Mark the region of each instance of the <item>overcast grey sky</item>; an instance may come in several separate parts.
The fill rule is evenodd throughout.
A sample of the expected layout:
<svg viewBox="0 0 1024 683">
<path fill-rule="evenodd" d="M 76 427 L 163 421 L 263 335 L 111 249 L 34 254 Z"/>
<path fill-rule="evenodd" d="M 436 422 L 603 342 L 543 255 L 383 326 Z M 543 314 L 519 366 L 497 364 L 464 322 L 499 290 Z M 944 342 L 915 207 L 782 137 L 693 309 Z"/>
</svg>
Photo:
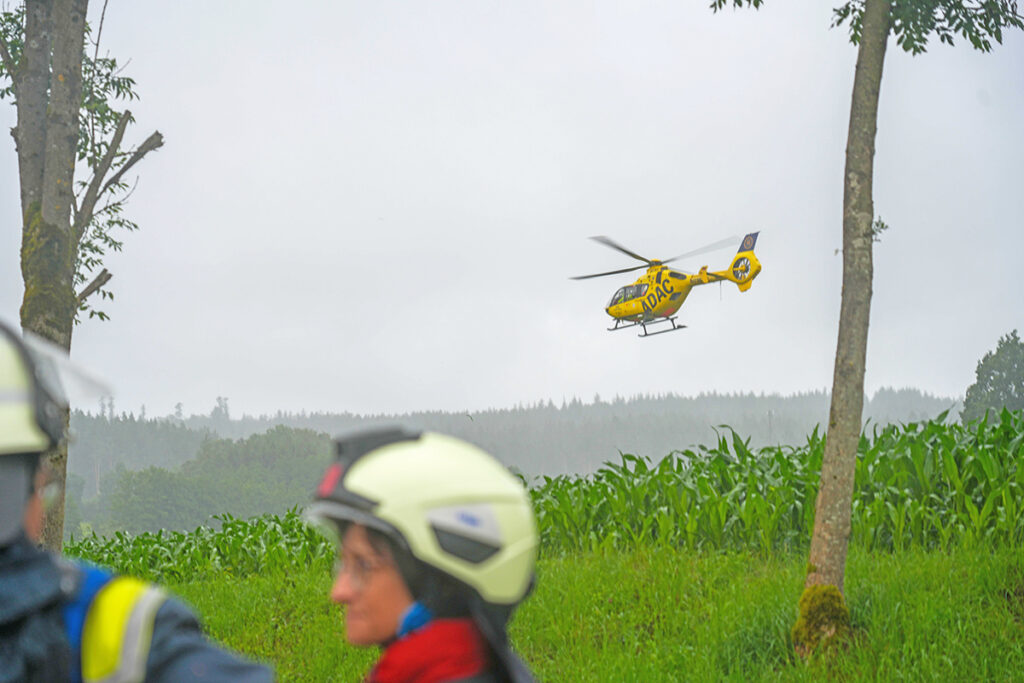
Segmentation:
<svg viewBox="0 0 1024 683">
<path fill-rule="evenodd" d="M 673 392 L 795 392 L 830 387 L 840 298 L 842 173 L 855 52 L 844 29 L 830 29 L 830 2 L 770 0 L 761 11 L 711 13 L 705 1 L 559 2 L 261 2 L 110 0 L 102 48 L 123 61 L 138 84 L 133 141 L 160 129 L 167 144 L 143 162 L 129 212 L 141 227 L 107 263 L 116 300 L 104 307 L 113 320 L 76 328 L 72 356 L 114 384 L 118 408 L 167 415 L 180 400 L 186 413 L 209 413 L 217 396 L 229 397 L 233 414 L 312 410 L 388 413 L 433 409 L 470 410 L 567 398 Z M 992 54 L 932 43 L 928 53 L 912 59 L 890 41 L 881 93 L 875 180 L 876 211 L 891 227 L 877 248 L 866 388 L 913 386 L 938 395 L 960 395 L 973 380 L 976 362 L 1002 335 L 1024 324 L 1018 260 L 1024 245 L 1024 35 L 1014 30 Z M 694 290 L 679 315 L 689 330 L 642 340 L 629 331 L 609 333 L 605 302 L 631 275 L 578 282 L 567 277 L 633 265 L 586 237 L 605 234 L 650 258 L 663 258 L 754 229 L 762 231 L 757 250 L 764 271 L 747 293 L 716 284 Z M 15 321 L 22 296 L 16 160 L 11 138 L 3 135 L 0 152 L 0 317 Z M 732 248 L 680 264 L 680 268 L 726 267 Z M 2 105 L 0 126 L 14 125 L 13 107 Z"/>
</svg>

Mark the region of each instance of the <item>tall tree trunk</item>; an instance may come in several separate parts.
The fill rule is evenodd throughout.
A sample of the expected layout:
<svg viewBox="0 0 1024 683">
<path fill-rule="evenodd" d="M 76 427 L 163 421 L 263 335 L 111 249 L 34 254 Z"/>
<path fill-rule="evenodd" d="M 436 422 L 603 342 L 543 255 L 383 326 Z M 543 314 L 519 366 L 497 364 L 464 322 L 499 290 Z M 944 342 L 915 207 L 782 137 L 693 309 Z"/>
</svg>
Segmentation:
<svg viewBox="0 0 1024 683">
<path fill-rule="evenodd" d="M 17 125 L 11 132 L 14 138 L 19 160 L 22 218 L 25 225 L 29 223 L 29 214 L 38 210 L 38 204 L 41 199 L 46 134 L 45 130 L 50 60 L 50 49 L 52 41 L 51 18 L 52 0 L 31 0 L 26 2 L 26 18 L 25 37 L 21 61 L 14 78 L 18 119 Z"/>
<path fill-rule="evenodd" d="M 842 592 L 851 518 L 852 498 L 856 459 L 862 421 L 866 353 L 873 274 L 872 249 L 874 216 L 872 186 L 878 104 L 886 45 L 890 27 L 890 0 L 868 0 L 865 7 L 851 105 L 844 184 L 843 231 L 843 281 L 839 327 L 829 422 L 810 553 L 811 570 L 805 585 L 826 584 L 835 586 Z"/>
<path fill-rule="evenodd" d="M 22 174 L 22 195 L 24 223 L 21 262 L 25 291 L 20 315 L 23 328 L 70 350 L 72 331 L 78 304 L 74 289 L 77 240 L 72 232 L 71 212 L 79 127 L 79 110 L 82 99 L 82 57 L 88 0 L 37 0 L 27 2 L 24 70 L 18 93 L 18 124 L 16 138 Z M 56 504 L 47 513 L 43 531 L 43 544 L 50 548 L 61 549 L 64 515 L 63 496 L 59 496 Z M 67 447 L 63 444 L 47 455 L 54 480 L 63 485 L 66 479 Z M 39 116 L 38 101 L 40 88 L 46 118 Z M 29 98 L 23 108 L 22 97 Z"/>
<path fill-rule="evenodd" d="M 800 620 L 794 630 L 794 639 L 800 647 L 813 648 L 820 640 L 848 627 L 848 613 L 842 593 L 850 530 L 855 469 L 862 421 L 866 353 L 873 274 L 872 252 L 874 215 L 872 185 L 878 103 L 885 51 L 890 27 L 890 0 L 866 0 L 852 96 L 844 181 L 843 234 L 843 287 L 830 413 L 805 589 L 800 604 Z M 841 623 L 832 623 L 814 610 L 835 613 Z"/>
</svg>

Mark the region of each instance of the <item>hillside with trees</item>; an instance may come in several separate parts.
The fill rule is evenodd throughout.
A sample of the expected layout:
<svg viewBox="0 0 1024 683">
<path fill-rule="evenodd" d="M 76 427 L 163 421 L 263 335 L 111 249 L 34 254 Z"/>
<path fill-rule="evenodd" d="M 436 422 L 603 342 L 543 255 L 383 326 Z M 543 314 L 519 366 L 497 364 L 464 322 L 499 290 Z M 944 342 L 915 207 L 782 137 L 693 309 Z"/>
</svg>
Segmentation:
<svg viewBox="0 0 1024 683">
<path fill-rule="evenodd" d="M 443 431 L 476 443 L 531 479 L 544 475 L 589 473 L 627 453 L 658 459 L 672 452 L 715 441 L 723 424 L 750 438 L 751 447 L 801 443 L 827 416 L 829 397 L 825 391 L 790 396 L 705 394 L 694 397 L 667 396 L 604 400 L 597 396 L 587 404 L 575 398 L 557 406 L 552 402 L 470 413 L 426 412 L 395 416 L 313 413 L 231 418 L 227 399 L 220 397 L 209 415 L 149 418 L 143 412 L 117 414 L 111 404 L 104 404 L 99 416 L 75 411 L 71 419 L 74 438 L 71 445 L 67 533 L 80 533 L 82 522 L 99 532 L 189 529 L 211 521 L 211 515 L 226 513 L 241 517 L 283 510 L 305 502 L 329 455 L 330 436 L 360 427 L 400 423 L 416 429 Z M 883 389 L 865 400 L 868 426 L 928 420 L 957 405 L 955 399 L 933 397 L 911 389 Z"/>
</svg>

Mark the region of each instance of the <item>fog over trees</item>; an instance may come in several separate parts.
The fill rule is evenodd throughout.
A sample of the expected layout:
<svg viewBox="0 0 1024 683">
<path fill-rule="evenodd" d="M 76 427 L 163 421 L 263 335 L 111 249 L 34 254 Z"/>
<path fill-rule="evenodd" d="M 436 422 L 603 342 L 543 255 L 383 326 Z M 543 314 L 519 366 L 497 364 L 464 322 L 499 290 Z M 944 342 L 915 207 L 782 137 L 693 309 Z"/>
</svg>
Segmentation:
<svg viewBox="0 0 1024 683">
<path fill-rule="evenodd" d="M 469 413 L 424 412 L 401 415 L 368 415 L 317 413 L 280 413 L 270 416 L 231 418 L 229 399 L 220 396 L 209 414 L 185 416 L 180 408 L 175 415 L 160 417 L 117 411 L 112 403 L 104 403 L 98 413 L 73 412 L 67 533 L 79 533 L 82 521 L 104 533 L 123 528 L 136 532 L 159 528 L 186 529 L 209 521 L 210 515 L 227 512 L 239 516 L 278 511 L 304 503 L 330 453 L 329 436 L 371 425 L 400 423 L 413 428 L 445 432 L 476 443 L 531 479 L 544 475 L 588 473 L 627 452 L 657 460 L 673 451 L 715 442 L 726 424 L 755 446 L 803 443 L 811 432 L 827 420 L 830 397 L 825 390 L 789 396 L 705 394 L 693 397 L 674 396 L 592 397 L 585 402 L 578 398 Z M 864 399 L 866 425 L 927 420 L 947 410 L 955 416 L 960 399 L 930 396 L 914 389 L 883 389 Z"/>
</svg>

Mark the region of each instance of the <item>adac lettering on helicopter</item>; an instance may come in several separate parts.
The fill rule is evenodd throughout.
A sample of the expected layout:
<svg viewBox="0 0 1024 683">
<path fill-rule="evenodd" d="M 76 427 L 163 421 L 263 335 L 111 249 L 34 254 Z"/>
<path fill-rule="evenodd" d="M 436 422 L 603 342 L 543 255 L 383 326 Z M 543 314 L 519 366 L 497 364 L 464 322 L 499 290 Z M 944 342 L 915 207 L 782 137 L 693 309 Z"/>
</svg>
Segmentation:
<svg viewBox="0 0 1024 683">
<path fill-rule="evenodd" d="M 664 300 L 672 295 L 674 289 L 670 280 L 664 280 L 663 282 L 654 287 L 652 291 L 642 300 L 642 306 L 645 313 L 650 313 Z"/>
</svg>

